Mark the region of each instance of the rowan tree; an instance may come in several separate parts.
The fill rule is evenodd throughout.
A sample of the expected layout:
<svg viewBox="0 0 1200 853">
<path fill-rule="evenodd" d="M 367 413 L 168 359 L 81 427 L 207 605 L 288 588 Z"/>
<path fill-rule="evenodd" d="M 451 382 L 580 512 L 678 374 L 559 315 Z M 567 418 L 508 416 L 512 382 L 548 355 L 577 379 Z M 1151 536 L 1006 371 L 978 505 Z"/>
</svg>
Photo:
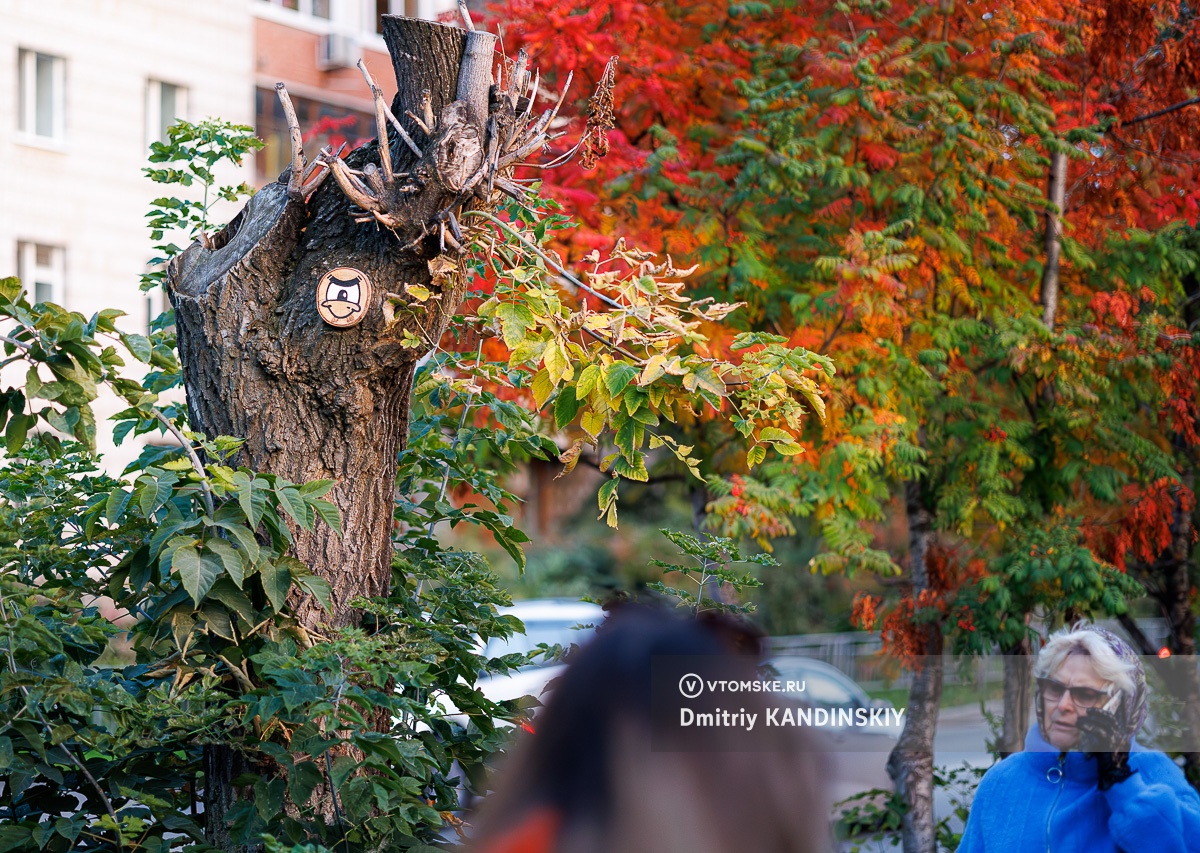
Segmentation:
<svg viewBox="0 0 1200 853">
<path fill-rule="evenodd" d="M 1135 529 L 1160 551 L 1190 552 L 1189 492 L 1163 426 L 1184 437 L 1194 397 L 1191 331 L 1173 322 L 1193 260 L 1169 235 L 1196 213 L 1192 141 L 1182 130 L 1193 106 L 1195 25 L 1188 7 L 1009 3 L 986 12 L 956 4 L 562 4 L 514 0 L 496 7 L 519 22 L 506 36 L 513 41 L 588 23 L 548 47 L 547 65 L 575 69 L 597 54 L 629 53 L 610 156 L 593 174 L 564 172 L 551 178 L 597 200 L 591 233 L 573 235 L 568 246 L 586 250 L 614 226 L 636 228 L 646 241 L 702 265 L 696 292 L 747 301 L 743 321 L 835 359 L 840 370 L 826 398 L 827 418 L 800 442 L 813 451 L 716 490 L 739 500 L 715 500 L 708 508 L 720 512 L 758 496 L 751 522 L 729 514 L 735 533 L 777 533 L 779 514 L 811 514 L 819 520 L 827 553 L 815 562 L 821 569 L 895 572 L 907 561 L 904 591 L 887 615 L 895 649 L 908 654 L 940 651 L 940 625 L 948 625 L 960 647 L 983 649 L 998 641 L 1012 659 L 1037 646 L 1029 619 L 1122 613 L 1139 588 L 1120 574 Z M 930 748 L 940 675 L 928 666 L 917 680 L 897 773 L 912 809 L 905 828 L 906 850 L 932 849 Z M 902 501 L 909 525 L 908 548 L 879 549 L 874 524 L 895 508 Z M 1014 690 L 1006 702 L 1006 743 L 1017 749 L 1027 724 L 1028 693 Z M 1126 531 L 1102 548 L 1097 537 L 1116 525 Z M 1028 670 L 1015 664 L 1010 683 L 1028 684 Z M 700 104 L 676 125 L 679 103 Z"/>
</svg>

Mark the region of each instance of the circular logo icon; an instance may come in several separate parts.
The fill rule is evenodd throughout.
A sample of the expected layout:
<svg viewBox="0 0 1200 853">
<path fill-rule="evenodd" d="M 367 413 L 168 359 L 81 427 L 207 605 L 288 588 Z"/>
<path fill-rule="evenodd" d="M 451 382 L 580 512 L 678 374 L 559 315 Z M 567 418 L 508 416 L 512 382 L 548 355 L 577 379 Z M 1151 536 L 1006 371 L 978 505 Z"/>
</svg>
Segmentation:
<svg viewBox="0 0 1200 853">
<path fill-rule="evenodd" d="M 347 267 L 340 267 L 329 271 L 319 281 L 316 292 L 317 310 L 324 322 L 337 328 L 349 328 L 361 322 L 365 316 L 370 305 L 372 293 L 372 286 L 368 277 L 362 271 Z"/>
<path fill-rule="evenodd" d="M 699 675 L 692 673 L 688 673 L 680 677 L 678 688 L 680 693 L 683 697 L 691 699 L 699 696 L 703 691 L 703 681 Z"/>
</svg>

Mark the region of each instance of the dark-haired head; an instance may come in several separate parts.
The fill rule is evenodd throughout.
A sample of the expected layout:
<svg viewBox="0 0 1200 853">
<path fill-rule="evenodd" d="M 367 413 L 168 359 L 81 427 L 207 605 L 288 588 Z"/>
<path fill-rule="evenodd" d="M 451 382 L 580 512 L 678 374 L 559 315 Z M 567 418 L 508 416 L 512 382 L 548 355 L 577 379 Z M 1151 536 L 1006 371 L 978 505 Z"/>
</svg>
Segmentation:
<svg viewBox="0 0 1200 853">
<path fill-rule="evenodd" d="M 514 750 L 513 761 L 495 781 L 480 823 L 479 851 L 518 849 L 495 845 L 534 816 L 554 822 L 556 842 L 546 850 L 586 853 L 615 850 L 702 853 L 731 849 L 737 837 L 756 836 L 746 848 L 764 852 L 817 850 L 828 833 L 816 782 L 820 757 L 793 735 L 781 736 L 779 753 L 655 751 L 651 748 L 652 664 L 658 656 L 720 656 L 745 678 L 755 678 L 761 635 L 745 623 L 719 615 L 699 620 L 645 607 L 624 606 L 612 614 L 590 642 L 574 656 L 536 721 L 536 731 Z"/>
</svg>

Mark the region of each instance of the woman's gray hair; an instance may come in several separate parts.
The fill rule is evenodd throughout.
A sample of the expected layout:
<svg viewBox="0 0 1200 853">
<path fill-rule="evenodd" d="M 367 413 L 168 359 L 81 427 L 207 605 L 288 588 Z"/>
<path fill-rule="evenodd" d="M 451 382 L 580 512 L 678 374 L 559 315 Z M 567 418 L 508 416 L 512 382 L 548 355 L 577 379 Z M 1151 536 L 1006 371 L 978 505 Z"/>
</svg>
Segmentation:
<svg viewBox="0 0 1200 853">
<path fill-rule="evenodd" d="M 1051 678 L 1071 655 L 1089 655 L 1096 676 L 1114 685 L 1129 697 L 1135 692 L 1137 665 L 1126 660 L 1119 656 L 1100 633 L 1091 628 L 1081 629 L 1077 627 L 1064 628 L 1053 634 L 1038 654 L 1033 673 L 1035 678 Z"/>
</svg>

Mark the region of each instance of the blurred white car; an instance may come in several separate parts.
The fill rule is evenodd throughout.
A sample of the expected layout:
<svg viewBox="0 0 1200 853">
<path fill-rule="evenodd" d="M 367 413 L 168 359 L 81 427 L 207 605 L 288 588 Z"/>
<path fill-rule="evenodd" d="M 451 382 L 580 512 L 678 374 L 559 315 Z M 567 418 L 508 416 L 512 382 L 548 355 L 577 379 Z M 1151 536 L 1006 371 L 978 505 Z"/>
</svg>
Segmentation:
<svg viewBox="0 0 1200 853">
<path fill-rule="evenodd" d="M 507 638 L 491 638 L 484 647 L 483 654 L 490 659 L 514 653 L 524 654 L 535 651 L 541 646 L 568 648 L 573 645 L 584 645 L 592 636 L 596 628 L 606 615 L 599 605 L 568 598 L 522 600 L 499 611 L 503 615 L 513 615 L 522 621 L 526 631 Z M 533 662 L 509 673 L 484 676 L 475 685 L 490 701 L 498 702 L 530 696 L 544 702 L 547 695 L 546 689 L 550 682 L 565 670 L 566 663 L 536 658 Z M 468 718 L 443 698 L 447 718 L 465 727 Z"/>
</svg>

